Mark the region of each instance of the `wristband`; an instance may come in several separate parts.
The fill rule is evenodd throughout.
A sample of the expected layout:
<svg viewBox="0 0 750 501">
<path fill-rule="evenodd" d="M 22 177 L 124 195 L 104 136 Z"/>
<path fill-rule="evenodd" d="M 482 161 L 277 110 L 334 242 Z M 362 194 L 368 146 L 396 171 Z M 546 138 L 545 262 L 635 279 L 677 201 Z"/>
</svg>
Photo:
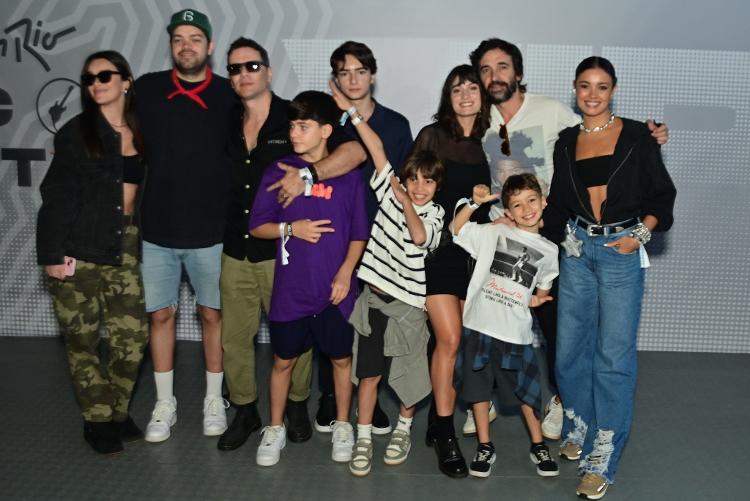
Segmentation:
<svg viewBox="0 0 750 501">
<path fill-rule="evenodd" d="M 457 206 L 463 203 L 467 204 L 472 210 L 476 210 L 482 205 L 475 202 L 474 202 L 473 198 L 469 197 L 468 197 L 460 199 L 457 203 Z"/>
<path fill-rule="evenodd" d="M 357 114 L 357 110 L 356 106 L 352 105 L 346 112 L 349 117 L 352 117 L 356 112 Z"/>
<path fill-rule="evenodd" d="M 318 183 L 319 181 L 319 176 L 315 167 L 313 163 L 309 165 L 308 169 L 312 175 L 313 183 Z"/>
<path fill-rule="evenodd" d="M 305 183 L 305 189 L 304 193 L 305 197 L 310 197 L 312 193 L 312 187 L 314 183 L 314 179 L 309 167 L 305 167 L 300 169 L 299 170 L 299 174 Z"/>
<path fill-rule="evenodd" d="M 357 114 L 356 116 L 351 117 L 351 121 L 352 125 L 356 126 L 364 120 L 364 118 L 361 114 Z"/>
<path fill-rule="evenodd" d="M 293 234 L 293 230 L 292 223 L 286 223 L 286 236 L 289 237 L 295 236 Z"/>
<path fill-rule="evenodd" d="M 292 230 L 287 229 L 287 223 L 281 222 L 279 225 L 279 233 L 281 240 L 281 256 L 282 266 L 288 265 L 289 252 L 286 250 L 285 246 L 288 241 L 290 237 L 286 234 Z M 291 228 L 291 222 L 288 226 Z"/>
</svg>

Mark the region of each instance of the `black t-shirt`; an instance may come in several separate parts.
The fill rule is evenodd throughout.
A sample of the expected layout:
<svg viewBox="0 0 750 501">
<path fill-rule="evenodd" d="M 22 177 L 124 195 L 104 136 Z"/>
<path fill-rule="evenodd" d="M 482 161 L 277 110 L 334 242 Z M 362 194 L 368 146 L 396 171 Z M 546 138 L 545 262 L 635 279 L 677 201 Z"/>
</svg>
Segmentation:
<svg viewBox="0 0 750 501">
<path fill-rule="evenodd" d="M 142 233 L 145 240 L 165 247 L 176 248 L 203 248 L 222 242 L 229 184 L 229 161 L 225 149 L 229 112 L 237 100 L 227 79 L 213 74 L 210 85 L 198 94 L 208 109 L 183 94 L 167 99 L 175 90 L 170 70 L 143 75 L 136 82 L 137 107 L 144 137 L 148 176 L 144 189 L 142 207 Z M 190 90 L 203 83 L 180 81 L 184 88 Z"/>
<path fill-rule="evenodd" d="M 248 227 L 250 214 L 256 194 L 266 168 L 273 164 L 279 159 L 294 153 L 289 137 L 289 122 L 288 113 L 290 101 L 281 98 L 273 94 L 268 116 L 259 131 L 256 145 L 251 151 L 247 150 L 243 130 L 244 108 L 239 102 L 231 111 L 227 139 L 227 151 L 231 160 L 231 184 L 227 208 L 223 250 L 225 254 L 239 260 L 247 259 L 253 263 L 276 258 L 276 241 L 255 238 L 249 234 Z M 334 133 L 328 140 L 327 148 L 330 153 L 339 145 L 353 139 L 343 132 L 342 127 L 337 127 Z"/>
</svg>

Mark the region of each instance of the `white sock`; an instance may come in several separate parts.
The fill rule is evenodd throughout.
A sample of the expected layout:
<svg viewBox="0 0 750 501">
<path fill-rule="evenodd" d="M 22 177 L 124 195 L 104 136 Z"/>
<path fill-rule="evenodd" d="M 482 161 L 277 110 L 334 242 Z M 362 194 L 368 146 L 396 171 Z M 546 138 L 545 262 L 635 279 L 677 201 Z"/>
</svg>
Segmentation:
<svg viewBox="0 0 750 501">
<path fill-rule="evenodd" d="M 222 388 L 223 378 L 224 372 L 219 372 L 217 373 L 206 371 L 206 397 L 212 396 L 217 397 L 222 397 Z"/>
<path fill-rule="evenodd" d="M 363 439 L 371 441 L 372 439 L 371 435 L 372 429 L 372 424 L 357 424 L 357 439 Z"/>
<path fill-rule="evenodd" d="M 166 372 L 154 372 L 154 376 L 157 395 L 157 400 L 171 400 L 173 397 L 173 379 L 174 371 L 171 370 Z"/>
<path fill-rule="evenodd" d="M 408 434 L 410 433 L 411 426 L 412 424 L 413 418 L 408 418 L 403 416 L 399 414 L 398 423 L 397 421 L 396 429 L 404 432 Z"/>
</svg>

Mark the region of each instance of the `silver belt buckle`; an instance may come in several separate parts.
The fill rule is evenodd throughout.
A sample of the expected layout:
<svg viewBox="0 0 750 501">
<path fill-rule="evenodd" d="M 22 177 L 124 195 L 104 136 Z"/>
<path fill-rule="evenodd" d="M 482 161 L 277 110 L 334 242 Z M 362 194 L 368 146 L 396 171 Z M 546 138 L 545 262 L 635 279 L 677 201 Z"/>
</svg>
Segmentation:
<svg viewBox="0 0 750 501">
<path fill-rule="evenodd" d="M 602 229 L 603 227 L 602 225 L 598 225 L 592 224 L 587 226 L 586 231 L 588 236 L 598 236 L 604 234 L 602 233 L 594 233 L 594 229 Z"/>
</svg>

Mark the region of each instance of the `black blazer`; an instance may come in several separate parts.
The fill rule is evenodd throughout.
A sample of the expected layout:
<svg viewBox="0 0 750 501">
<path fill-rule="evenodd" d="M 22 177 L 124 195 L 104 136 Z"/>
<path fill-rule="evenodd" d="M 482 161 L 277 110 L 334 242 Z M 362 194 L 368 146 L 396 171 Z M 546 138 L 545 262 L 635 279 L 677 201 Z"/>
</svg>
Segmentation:
<svg viewBox="0 0 750 501">
<path fill-rule="evenodd" d="M 676 197 L 676 189 L 663 163 L 659 146 L 651 136 L 647 124 L 623 118 L 623 127 L 617 142 L 612 160 L 614 169 L 607 185 L 607 197 L 603 207 L 601 224 L 608 224 L 653 214 L 659 220 L 655 231 L 666 231 L 672 226 L 674 201 Z M 557 243 L 563 241 L 565 221 L 577 215 L 593 222 L 593 212 L 588 191 L 578 175 L 575 165 L 577 137 L 580 131 L 578 125 L 561 130 L 554 152 L 554 172 L 551 184 L 547 207 L 544 212 L 544 236 Z"/>
<path fill-rule="evenodd" d="M 86 155 L 80 126 L 81 115 L 77 115 L 63 126 L 54 137 L 54 157 L 41 185 L 42 205 L 38 214 L 36 238 L 37 242 L 37 262 L 42 265 L 62 264 L 66 255 L 95 263 L 116 265 L 122 263 L 123 207 L 123 165 L 120 135 L 113 130 L 103 118 L 99 115 L 97 125 L 103 144 L 104 154 L 101 159 L 91 159 Z M 138 209 L 144 184 L 138 190 L 135 219 L 138 225 Z"/>
</svg>

